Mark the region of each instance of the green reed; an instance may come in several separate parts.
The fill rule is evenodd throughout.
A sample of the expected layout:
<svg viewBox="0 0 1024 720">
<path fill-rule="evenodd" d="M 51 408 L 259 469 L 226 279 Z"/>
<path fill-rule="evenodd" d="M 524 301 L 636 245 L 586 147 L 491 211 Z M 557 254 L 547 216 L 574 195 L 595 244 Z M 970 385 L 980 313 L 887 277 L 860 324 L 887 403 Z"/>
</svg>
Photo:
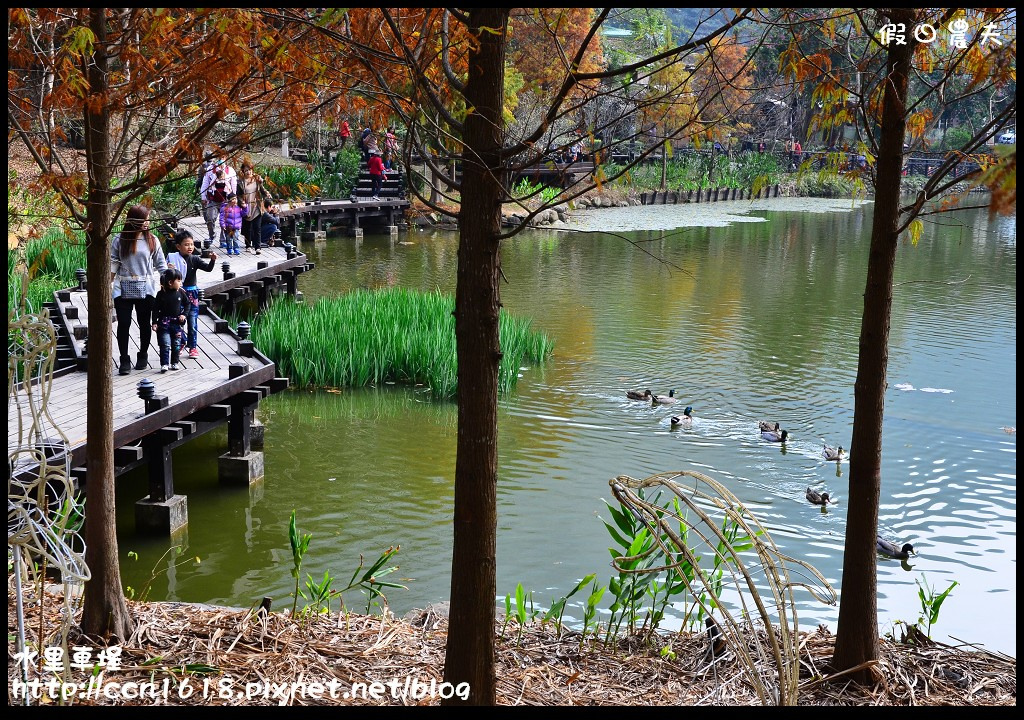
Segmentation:
<svg viewBox="0 0 1024 720">
<path fill-rule="evenodd" d="M 358 290 L 343 296 L 322 298 L 310 306 L 281 300 L 257 316 L 252 324 L 252 339 L 258 348 L 277 363 L 278 369 L 299 386 L 356 387 L 388 381 L 427 385 L 435 398 L 454 398 L 457 383 L 454 311 L 454 297 L 440 293 L 394 288 L 375 291 Z M 553 341 L 531 328 L 531 320 L 514 317 L 502 311 L 499 317 L 499 340 L 504 355 L 499 367 L 499 393 L 509 393 L 515 385 L 521 365 L 542 362 L 552 351 Z"/>
<path fill-rule="evenodd" d="M 54 291 L 78 285 L 74 270 L 86 267 L 86 251 L 84 234 L 76 233 L 69 237 L 59 229 L 46 230 L 42 236 L 30 240 L 18 249 L 8 249 L 8 304 L 9 310 L 17 306 L 20 298 L 24 273 L 27 272 L 29 280 L 27 295 L 30 310 L 37 312 L 43 303 L 52 301 Z"/>
</svg>

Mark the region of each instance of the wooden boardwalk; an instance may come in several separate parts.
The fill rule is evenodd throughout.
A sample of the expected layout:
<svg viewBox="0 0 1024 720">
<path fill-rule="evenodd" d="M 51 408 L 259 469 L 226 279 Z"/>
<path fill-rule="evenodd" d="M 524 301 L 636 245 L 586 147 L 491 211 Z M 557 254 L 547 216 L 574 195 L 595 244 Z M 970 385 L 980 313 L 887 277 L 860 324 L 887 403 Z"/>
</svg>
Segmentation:
<svg viewBox="0 0 1024 720">
<path fill-rule="evenodd" d="M 116 321 L 111 327 L 114 413 L 113 428 L 118 474 L 147 461 L 146 448 L 168 451 L 162 461 L 169 472 L 169 450 L 195 436 L 227 421 L 232 452 L 240 458 L 250 455 L 249 426 L 232 428 L 230 416 L 251 423 L 252 412 L 260 399 L 287 386 L 287 379 L 277 377 L 275 366 L 247 340 L 242 340 L 204 301 L 199 318 L 199 358 L 181 358 L 178 370 L 161 373 L 156 332 L 148 349 L 148 367 L 125 376 L 117 375 Z M 88 290 L 75 289 L 56 292 L 55 312 L 51 309 L 51 319 L 73 351 L 73 361 L 54 374 L 47 409 L 52 422 L 67 438 L 72 467 L 84 465 L 86 445 L 86 401 L 88 390 L 84 334 L 88 321 Z M 209 300 L 218 296 L 237 297 L 263 290 L 269 293 L 285 284 L 294 291 L 296 274 L 312 268 L 303 254 L 277 247 L 264 249 L 260 255 L 248 254 L 226 258 L 219 252 L 214 272 L 198 272 L 198 284 Z M 9 453 L 19 447 L 19 424 L 32 422 L 23 403 L 13 404 L 9 393 L 8 408 Z M 146 405 L 138 396 L 138 383 L 147 378 L 156 385 L 156 395 L 167 399 Z M 134 363 L 139 349 L 139 328 L 133 315 L 129 350 Z M 230 263 L 230 278 L 219 268 L 224 259 Z M 163 477 L 167 490 L 173 495 L 170 477 Z M 150 496 L 159 501 L 161 493 L 159 489 Z M 155 482 L 151 457 L 151 489 Z M 205 237 L 205 226 L 195 237 Z M 194 231 L 194 218 L 187 226 Z"/>
<path fill-rule="evenodd" d="M 407 199 L 396 197 L 383 197 L 379 200 L 363 197 L 355 197 L 347 200 L 322 200 L 281 207 L 280 215 L 283 226 L 282 230 L 286 237 L 299 237 L 302 232 L 322 232 L 324 222 L 345 226 L 351 231 L 361 231 L 368 221 L 390 228 L 396 227 L 399 220 L 410 205 Z"/>
</svg>

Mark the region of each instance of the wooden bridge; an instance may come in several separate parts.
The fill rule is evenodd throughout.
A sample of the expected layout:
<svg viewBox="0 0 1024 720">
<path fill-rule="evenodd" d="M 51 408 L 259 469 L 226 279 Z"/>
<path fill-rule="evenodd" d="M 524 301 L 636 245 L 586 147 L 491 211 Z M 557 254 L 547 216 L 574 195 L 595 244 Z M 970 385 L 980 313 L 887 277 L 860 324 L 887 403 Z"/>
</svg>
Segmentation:
<svg viewBox="0 0 1024 720">
<path fill-rule="evenodd" d="M 250 485 L 263 479 L 262 428 L 253 418 L 261 399 L 288 386 L 288 378 L 278 377 L 274 364 L 254 347 L 245 330 L 233 332 L 213 308 L 229 308 L 249 297 L 264 303 L 270 295 L 286 291 L 297 295 L 296 277 L 313 267 L 304 255 L 288 247 L 265 248 L 261 255 L 247 254 L 230 257 L 227 271 L 220 267 L 210 273 L 198 272 L 198 284 L 205 296 L 199 310 L 199 358 L 182 357 L 178 371 L 160 372 L 159 350 L 154 332 L 146 369 L 123 377 L 117 374 L 116 324 L 112 325 L 113 353 L 110 359 L 113 374 L 115 474 L 120 475 L 143 464 L 149 466 L 149 496 L 136 503 L 137 529 L 171 534 L 187 525 L 186 497 L 174 494 L 171 450 L 226 423 L 228 427 L 228 451 L 217 460 L 221 482 Z M 58 337 L 58 359 L 46 408 L 50 418 L 67 440 L 66 450 L 73 473 L 81 483 L 86 481 L 86 432 L 88 287 L 58 291 L 48 309 Z M 9 393 L 8 410 L 9 454 L 22 446 L 19 427 L 32 421 L 27 405 L 12 402 Z M 38 473 L 38 468 L 24 462 L 11 466 L 11 475 Z M 133 315 L 130 354 L 137 357 L 139 330 Z M 54 432 L 42 442 L 52 448 L 58 444 Z M 156 387 L 151 390 L 139 384 L 147 380 Z"/>
</svg>

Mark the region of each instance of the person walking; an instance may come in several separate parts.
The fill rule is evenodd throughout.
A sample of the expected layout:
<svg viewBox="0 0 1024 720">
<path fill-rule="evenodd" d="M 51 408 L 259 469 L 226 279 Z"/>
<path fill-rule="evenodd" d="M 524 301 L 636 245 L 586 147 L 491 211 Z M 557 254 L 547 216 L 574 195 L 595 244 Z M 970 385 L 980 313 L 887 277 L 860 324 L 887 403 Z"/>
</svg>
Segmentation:
<svg viewBox="0 0 1024 720">
<path fill-rule="evenodd" d="M 398 151 L 397 137 L 391 128 L 388 128 L 385 133 L 384 154 L 384 166 L 387 170 L 391 170 Z"/>
<path fill-rule="evenodd" d="M 200 189 L 200 196 L 204 203 L 203 208 L 203 213 L 208 229 L 210 243 L 214 243 L 215 227 L 225 200 L 230 196 L 235 194 L 237 189 L 237 174 L 224 158 L 218 158 L 204 176 L 202 185 Z M 221 247 L 225 246 L 222 232 L 221 237 Z M 218 172 L 224 173 L 218 177 Z M 224 183 L 218 187 L 217 183 Z"/>
<path fill-rule="evenodd" d="M 167 269 L 167 263 L 162 249 L 149 228 L 149 209 L 141 205 L 135 205 L 128 210 L 123 230 L 111 244 L 110 267 L 114 307 L 117 324 L 117 340 L 119 352 L 119 375 L 130 375 L 132 365 L 128 350 L 133 309 L 136 315 L 140 333 L 139 346 L 135 370 L 145 370 L 148 363 L 147 357 L 152 334 L 150 319 L 157 290 L 156 273 L 160 273 Z"/>
<path fill-rule="evenodd" d="M 368 169 L 372 185 L 372 200 L 380 200 L 379 195 L 382 187 L 384 176 L 384 165 L 379 150 L 373 150 L 368 163 Z"/>
<path fill-rule="evenodd" d="M 351 130 L 348 121 L 344 120 L 341 125 L 339 132 L 340 138 L 340 146 L 339 150 L 343 150 L 348 140 L 351 136 Z"/>
<path fill-rule="evenodd" d="M 369 162 L 370 152 L 368 143 L 368 139 L 373 137 L 372 125 L 368 124 L 362 131 L 358 142 L 358 146 L 363 155 L 364 162 Z M 376 144 L 375 139 L 374 142 Z"/>
<path fill-rule="evenodd" d="M 251 248 L 257 255 L 261 254 L 262 218 L 265 200 L 270 199 L 270 193 L 264 188 L 262 177 L 256 174 L 251 163 L 246 162 L 241 165 L 241 175 L 238 186 L 239 205 L 245 214 L 245 221 L 243 225 L 242 232 L 245 238 L 245 246 L 247 253 Z"/>
<path fill-rule="evenodd" d="M 197 283 L 197 270 L 212 272 L 218 255 L 211 251 L 208 258 L 204 260 L 195 254 L 195 244 L 192 235 L 186 230 L 180 228 L 175 235 L 175 242 L 179 251 L 168 258 L 168 262 L 178 269 L 182 276 L 182 287 L 187 299 L 187 336 L 186 341 L 189 358 L 199 358 L 198 343 L 199 289 Z"/>
<path fill-rule="evenodd" d="M 161 274 L 161 289 L 155 296 L 152 329 L 157 333 L 161 367 L 161 373 L 179 369 L 179 346 L 177 341 L 178 329 L 186 323 L 186 308 L 189 301 L 181 287 L 181 274 L 175 267 L 170 267 Z"/>
</svg>

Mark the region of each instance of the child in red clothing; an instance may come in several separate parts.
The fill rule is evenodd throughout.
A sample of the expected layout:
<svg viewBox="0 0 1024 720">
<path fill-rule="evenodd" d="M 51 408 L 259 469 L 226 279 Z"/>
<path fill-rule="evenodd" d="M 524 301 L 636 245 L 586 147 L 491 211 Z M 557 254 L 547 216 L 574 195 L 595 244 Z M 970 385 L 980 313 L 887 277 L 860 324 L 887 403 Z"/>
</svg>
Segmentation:
<svg viewBox="0 0 1024 720">
<path fill-rule="evenodd" d="M 368 170 L 370 175 L 372 186 L 372 200 L 380 200 L 379 194 L 382 188 L 384 172 L 384 165 L 381 157 L 378 151 L 372 151 L 368 164 Z"/>
</svg>

